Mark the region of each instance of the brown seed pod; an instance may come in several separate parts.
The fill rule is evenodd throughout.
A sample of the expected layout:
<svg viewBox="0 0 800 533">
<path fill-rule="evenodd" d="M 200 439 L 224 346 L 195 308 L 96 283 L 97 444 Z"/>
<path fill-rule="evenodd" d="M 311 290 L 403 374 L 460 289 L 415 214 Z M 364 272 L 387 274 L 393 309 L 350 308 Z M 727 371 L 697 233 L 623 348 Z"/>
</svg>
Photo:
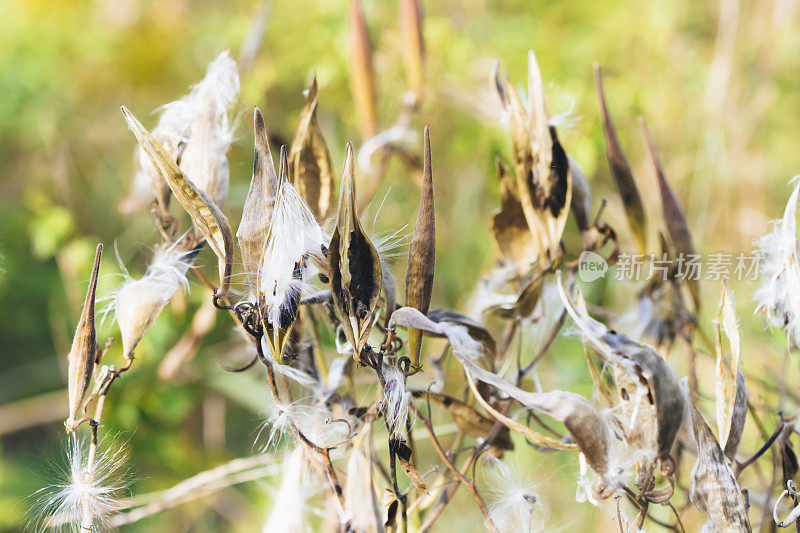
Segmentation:
<svg viewBox="0 0 800 533">
<path fill-rule="evenodd" d="M 67 432 L 71 432 L 80 416 L 81 408 L 90 384 L 97 358 L 97 345 L 95 323 L 95 299 L 98 275 L 103 245 L 98 243 L 90 280 L 80 319 L 76 330 L 71 349 L 68 355 L 68 380 L 69 416 L 65 424 Z"/>
<path fill-rule="evenodd" d="M 422 97 L 424 81 L 424 56 L 423 15 L 419 0 L 401 0 L 399 8 L 399 20 L 402 56 L 405 69 L 410 89 L 414 96 L 416 103 L 420 101 Z"/>
<path fill-rule="evenodd" d="M 691 473 L 690 494 L 691 501 L 710 519 L 717 531 L 751 532 L 751 526 L 742 493 L 731 468 L 710 428 L 695 407 L 691 406 L 692 425 L 697 448 L 697 460 Z"/>
<path fill-rule="evenodd" d="M 558 287 L 562 302 L 587 341 L 603 359 L 626 373 L 631 383 L 646 387 L 645 394 L 650 404 L 654 405 L 657 428 L 657 452 L 663 456 L 668 455 L 683 421 L 687 401 L 678 377 L 663 357 L 650 347 L 613 331 L 591 318 L 584 309 L 574 305 L 567 292 L 559 272 Z M 581 297 L 579 292 L 578 296 L 579 302 Z"/>
<path fill-rule="evenodd" d="M 490 232 L 493 243 L 501 261 L 505 264 L 513 264 L 518 265 L 518 273 L 523 274 L 529 270 L 531 264 L 535 261 L 538 250 L 525 217 L 520 199 L 518 187 L 514 177 L 498 157 L 496 164 L 499 184 L 500 208 L 492 214 L 490 221 Z"/>
<path fill-rule="evenodd" d="M 498 89 L 498 96 L 510 115 L 509 130 L 511 136 L 515 173 L 522 207 L 537 249 L 536 257 L 546 266 L 558 259 L 560 240 L 566 221 L 572 197 L 572 179 L 567 156 L 559 141 L 555 128 L 549 124 L 550 116 L 540 71 L 534 55 L 530 50 L 528 65 L 528 89 L 529 99 L 527 111 L 514 87 L 506 75 L 503 89 Z"/>
<path fill-rule="evenodd" d="M 225 297 L 229 291 L 233 257 L 233 235 L 228 220 L 211 198 L 197 187 L 180 169 L 160 144 L 125 106 L 121 106 L 122 113 L 140 145 L 145 150 L 153 165 L 167 182 L 174 195 L 190 216 L 195 226 L 201 233 L 217 256 L 219 269 L 220 285 L 215 294 L 217 298 Z"/>
<path fill-rule="evenodd" d="M 627 219 L 640 253 L 645 253 L 647 248 L 647 224 L 642 199 L 630 166 L 619 142 L 614 124 L 607 105 L 603 88 L 602 71 L 599 65 L 595 64 L 594 67 L 596 88 L 599 100 L 604 132 L 607 158 L 617 190 L 621 198 Z"/>
<path fill-rule="evenodd" d="M 372 49 L 360 0 L 350 0 L 348 12 L 348 61 L 351 89 L 361 128 L 363 140 L 371 138 L 377 133 L 378 124 L 377 113 L 377 102 L 375 84 L 375 77 L 372 58 Z"/>
<path fill-rule="evenodd" d="M 357 201 L 356 197 L 354 163 L 351 143 L 347 143 L 336 222 L 328 251 L 328 261 L 332 297 L 340 318 L 345 335 L 353 347 L 355 360 L 361 363 L 361 352 L 367 341 L 374 317 L 375 308 L 381 291 L 382 271 L 379 257 L 375 248 L 362 229 L 356 210 Z"/>
<path fill-rule="evenodd" d="M 254 123 L 255 141 L 253 171 L 251 183 L 244 205 L 240 224 L 236 234 L 241 252 L 242 260 L 252 290 L 257 292 L 257 275 L 278 190 L 278 180 L 269 146 L 269 141 L 263 117 L 259 109 L 255 107 L 254 116 Z"/>
<path fill-rule="evenodd" d="M 406 305 L 417 309 L 427 315 L 432 295 L 435 269 L 435 218 L 434 197 L 430 146 L 429 129 L 426 125 L 424 132 L 424 157 L 421 200 L 413 237 L 409 249 L 409 256 L 406 277 Z M 408 331 L 409 339 L 409 356 L 414 367 L 419 365 L 419 354 L 422 337 L 421 332 L 411 327 Z"/>
<path fill-rule="evenodd" d="M 568 155 L 568 164 L 570 173 L 572 177 L 572 192 L 571 209 L 577 225 L 581 232 L 589 230 L 591 226 L 591 192 L 586 175 L 574 159 Z"/>
<path fill-rule="evenodd" d="M 652 139 L 643 118 L 639 117 L 640 126 L 647 145 L 650 159 L 658 183 L 664 220 L 673 244 L 677 252 L 687 256 L 695 255 L 695 251 L 685 214 L 676 195 L 666 179 Z M 699 280 L 687 277 L 687 282 L 695 307 L 695 314 L 700 310 L 700 293 Z"/>
<path fill-rule="evenodd" d="M 311 208 L 318 221 L 326 218 L 332 210 L 335 197 L 334 192 L 335 183 L 333 169 L 327 145 L 318 123 L 316 113 L 318 98 L 318 89 L 315 73 L 305 94 L 305 101 L 291 147 L 289 155 L 289 167 L 294 186 Z"/>
</svg>

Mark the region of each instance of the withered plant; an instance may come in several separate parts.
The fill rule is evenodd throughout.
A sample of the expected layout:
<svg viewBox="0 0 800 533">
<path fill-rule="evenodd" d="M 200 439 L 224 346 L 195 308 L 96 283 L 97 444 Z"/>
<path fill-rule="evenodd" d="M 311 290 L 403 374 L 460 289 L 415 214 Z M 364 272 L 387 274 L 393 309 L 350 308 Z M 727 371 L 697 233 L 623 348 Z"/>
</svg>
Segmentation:
<svg viewBox="0 0 800 533">
<path fill-rule="evenodd" d="M 436 209 L 437 183 L 453 178 L 437 174 L 436 148 L 425 125 L 420 146 L 407 145 L 426 93 L 422 14 L 417 0 L 402 0 L 400 14 L 402 47 L 409 88 L 393 126 L 379 117 L 370 43 L 359 1 L 351 1 L 348 13 L 350 82 L 363 137 L 360 149 L 342 139 L 344 159 L 334 162 L 316 115 L 325 98 L 312 76 L 291 146 L 273 146 L 259 108 L 252 113 L 255 143 L 252 178 L 236 233 L 224 211 L 230 175 L 226 155 L 233 138 L 231 113 L 239 94 L 238 68 L 228 53 L 221 54 L 187 96 L 165 107 L 151 132 L 123 105 L 122 113 L 137 142 L 138 171 L 126 206 L 150 206 L 161 238 L 147 272 L 137 280 L 127 275 L 112 304 L 122 337 L 122 359 L 111 364 L 96 336 L 95 295 L 103 245 L 98 245 L 85 302 L 70 354 L 67 433 L 89 432 L 88 445 L 77 438 L 70 480 L 46 505 L 46 526 L 69 525 L 88 532 L 129 523 L 228 485 L 265 476 L 275 457 L 283 457 L 282 478 L 263 531 L 431 531 L 460 488 L 470 494 L 490 532 L 548 529 L 547 504 L 515 453 L 525 447 L 578 457 L 576 500 L 611 509 L 620 531 L 660 527 L 680 531 L 692 503 L 707 518 L 706 530 L 750 531 L 753 513 L 771 516 L 784 528 L 797 519 L 799 506 L 784 520 L 778 514 L 787 495 L 797 505 L 797 462 L 791 438 L 797 413 L 782 417 L 774 431 L 765 426 L 746 393 L 750 383 L 741 370 L 742 349 L 732 291 L 722 283 L 712 334 L 697 319 L 702 301 L 698 282 L 672 267 L 643 281 L 633 327 L 616 329 L 620 315 L 587 302 L 576 277 L 587 253 L 613 266 L 622 252 L 653 253 L 672 259 L 696 253 L 684 211 L 664 172 L 654 138 L 639 119 L 664 213 L 645 215 L 642 196 L 615 129 L 599 65 L 594 73 L 608 164 L 625 211 L 632 250 L 603 217 L 604 202 L 592 202 L 590 183 L 559 136 L 535 54 L 529 52 L 527 88 L 523 96 L 497 63 L 488 77 L 510 139 L 510 151 L 496 164 L 500 206 L 486 223 L 499 266 L 476 281 L 472 308 L 460 311 L 435 307 L 437 228 L 449 223 Z M 113 476 L 118 454 L 100 449 L 104 406 L 135 366 L 137 345 L 168 302 L 191 274 L 206 288 L 209 301 L 234 324 L 250 353 L 250 361 L 230 372 L 260 372 L 271 397 L 267 450 L 188 479 L 153 502 L 126 500 Z M 758 299 L 771 324 L 785 328 L 790 348 L 800 337 L 800 272 L 796 220 L 798 184 L 783 217 L 759 244 L 764 261 L 764 282 Z M 391 159 L 397 158 L 420 185 L 420 201 L 408 247 L 405 280 L 395 279 L 389 258 L 395 245 L 370 232 L 363 219 Z M 579 333 L 569 341 L 582 346 L 593 389 L 591 397 L 567 390 L 542 390 L 536 372 L 559 334 L 572 322 Z M 740 486 L 741 473 L 772 448 L 781 457 L 781 477 Z M 764 436 L 754 453 L 739 451 L 749 410 Z M 700 382 L 715 386 L 714 414 L 700 412 Z M 217 259 L 217 276 L 209 278 L 193 263 L 209 249 Z M 695 370 L 699 350 L 715 358 L 715 376 L 699 376 Z M 570 214 L 581 233 L 581 242 L 568 246 L 562 238 Z M 533 346 L 516 349 L 526 327 L 543 329 Z M 648 225 L 656 227 L 660 242 L 648 242 Z M 322 340 L 326 327 L 334 332 L 335 343 Z M 294 443 L 287 452 L 273 445 L 281 440 Z"/>
</svg>

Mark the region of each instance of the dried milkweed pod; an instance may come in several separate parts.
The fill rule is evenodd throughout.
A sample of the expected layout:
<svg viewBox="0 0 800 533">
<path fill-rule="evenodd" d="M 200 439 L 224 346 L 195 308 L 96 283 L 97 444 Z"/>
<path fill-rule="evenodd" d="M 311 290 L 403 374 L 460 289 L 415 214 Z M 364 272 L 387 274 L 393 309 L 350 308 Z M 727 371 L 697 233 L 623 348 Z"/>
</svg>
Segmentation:
<svg viewBox="0 0 800 533">
<path fill-rule="evenodd" d="M 585 174 L 576 161 L 570 156 L 568 156 L 568 164 L 570 173 L 572 177 L 572 192 L 571 209 L 577 225 L 580 231 L 584 232 L 590 229 L 591 225 L 590 215 L 591 209 L 591 192 L 588 181 Z"/>
<path fill-rule="evenodd" d="M 243 208 L 241 221 L 236 234 L 238 241 L 243 263 L 251 288 L 256 289 L 257 285 L 257 275 L 264 248 L 266 243 L 267 234 L 278 190 L 278 180 L 269 146 L 269 141 L 263 117 L 259 109 L 255 107 L 254 116 L 254 124 L 255 140 L 253 170 L 251 184 Z"/>
<path fill-rule="evenodd" d="M 568 158 L 558 139 L 555 127 L 550 124 L 549 110 L 540 71 L 534 53 L 530 50 L 528 65 L 528 102 L 527 110 L 507 76 L 502 81 L 495 72 L 496 88 L 499 98 L 509 115 L 509 132 L 511 136 L 515 171 L 520 201 L 536 247 L 536 256 L 542 263 L 542 267 L 558 259 L 560 240 L 566 221 L 572 197 L 572 180 Z"/>
<path fill-rule="evenodd" d="M 599 65 L 595 64 L 594 68 L 596 88 L 599 100 L 604 132 L 606 148 L 606 155 L 616 187 L 622 201 L 626 216 L 634 236 L 639 252 L 645 254 L 647 243 L 647 224 L 642 199 L 630 166 L 620 144 L 612 118 L 606 102 L 603 86 L 602 71 Z"/>
<path fill-rule="evenodd" d="M 656 425 L 656 445 L 659 456 L 664 459 L 668 456 L 684 418 L 684 414 L 688 401 L 678 378 L 674 371 L 665 360 L 651 347 L 608 329 L 604 325 L 590 317 L 583 306 L 575 306 L 567 292 L 559 272 L 558 287 L 560 296 L 565 308 L 583 334 L 585 339 L 606 362 L 613 364 L 628 375 L 628 381 L 637 387 L 636 395 L 638 399 L 644 398 L 655 407 Z"/>
<path fill-rule="evenodd" d="M 643 289 L 639 292 L 637 313 L 639 324 L 635 335 L 642 336 L 651 344 L 659 349 L 668 349 L 679 335 L 685 336 L 687 331 L 692 326 L 693 318 L 687 309 L 678 274 L 678 262 L 674 249 L 664 235 L 659 232 L 662 253 L 662 257 L 669 261 L 672 266 L 666 270 L 666 274 L 654 274 Z"/>
<path fill-rule="evenodd" d="M 516 271 L 522 275 L 529 270 L 531 264 L 535 261 L 538 250 L 525 217 L 520 199 L 518 186 L 514 177 L 498 157 L 496 164 L 499 183 L 500 208 L 492 214 L 490 221 L 490 232 L 494 246 L 504 265 L 517 265 Z"/>
<path fill-rule="evenodd" d="M 696 254 L 685 214 L 676 195 L 666 179 L 653 142 L 643 118 L 639 116 L 639 121 L 647 146 L 652 166 L 658 183 L 664 219 L 671 240 L 677 252 L 688 258 Z M 699 281 L 692 276 L 687 276 L 686 281 L 694 303 L 695 312 L 699 312 L 700 304 L 700 292 Z"/>
<path fill-rule="evenodd" d="M 343 330 L 354 351 L 355 360 L 361 363 L 361 352 L 367 342 L 381 288 L 382 274 L 381 264 L 377 251 L 363 230 L 355 208 L 357 204 L 352 143 L 347 144 L 335 229 L 331 238 L 328 254 L 328 262 L 332 297 L 340 318 Z"/>
<path fill-rule="evenodd" d="M 311 210 L 289 181 L 287 170 L 288 164 L 285 147 L 282 147 L 279 168 L 278 192 L 258 271 L 258 303 L 265 332 L 274 359 L 280 363 L 284 363 L 283 351 L 291 329 L 296 319 L 302 292 L 311 269 L 324 269 L 325 259 L 322 251 L 323 234 Z"/>
<path fill-rule="evenodd" d="M 213 200 L 190 180 L 164 150 L 160 144 L 142 125 L 125 106 L 121 106 L 123 114 L 130 128 L 158 171 L 167 182 L 175 196 L 190 216 L 195 226 L 202 234 L 218 258 L 220 285 L 215 294 L 215 298 L 223 298 L 228 294 L 233 260 L 233 241 L 231 228 L 227 219 Z"/>
<path fill-rule="evenodd" d="M 347 27 L 348 43 L 348 61 L 351 89 L 361 128 L 362 136 L 364 140 L 372 138 L 377 132 L 378 125 L 377 112 L 377 104 L 375 84 L 375 77 L 372 58 L 372 49 L 360 0 L 350 0 L 348 12 L 348 23 Z"/>
<path fill-rule="evenodd" d="M 306 201 L 318 220 L 322 220 L 330 214 L 334 201 L 334 188 L 335 184 L 332 165 L 327 145 L 318 123 L 316 114 L 318 98 L 318 89 L 316 75 L 314 75 L 305 94 L 305 101 L 291 147 L 289 155 L 289 165 L 291 178 L 296 189 Z"/>
<path fill-rule="evenodd" d="M 146 274 L 138 280 L 128 279 L 117 292 L 114 302 L 115 316 L 120 328 L 124 358 L 131 359 L 138 344 L 178 288 L 188 286 L 186 274 L 200 248 L 187 252 L 179 248 L 177 244 L 166 244 L 157 250 L 151 263 L 148 267 Z"/>
<path fill-rule="evenodd" d="M 722 285 L 722 296 L 717 314 L 717 319 L 714 325 L 715 331 L 716 366 L 715 394 L 716 394 L 715 411 L 720 445 L 723 450 L 728 451 L 728 440 L 730 436 L 738 437 L 734 419 L 736 414 L 737 400 L 740 396 L 739 388 L 740 384 L 739 380 L 740 338 L 737 318 L 733 301 L 733 294 L 723 280 Z M 731 352 L 729 360 L 725 360 L 722 343 L 722 334 L 723 330 L 728 339 Z M 738 442 L 731 443 L 734 448 L 738 446 Z"/>
<path fill-rule="evenodd" d="M 751 527 L 743 495 L 731 468 L 710 428 L 695 407 L 691 406 L 692 425 L 698 453 L 696 462 L 691 472 L 690 499 L 711 521 L 717 531 L 732 531 L 751 532 Z"/>
<path fill-rule="evenodd" d="M 97 345 L 95 323 L 95 298 L 102 248 L 102 244 L 98 244 L 96 252 L 90 280 L 80 319 L 76 330 L 71 349 L 68 355 L 68 380 L 69 416 L 65 424 L 68 433 L 72 431 L 79 418 L 84 398 L 89 387 L 97 358 Z"/>
<path fill-rule="evenodd" d="M 424 82 L 424 55 L 425 57 L 423 30 L 423 14 L 419 0 L 401 0 L 399 8 L 399 21 L 402 53 L 404 66 L 410 89 L 417 103 L 422 97 Z"/>
<path fill-rule="evenodd" d="M 430 147 L 429 129 L 426 125 L 424 132 L 424 157 L 421 200 L 413 237 L 409 249 L 408 264 L 406 278 L 406 305 L 417 309 L 427 315 L 431 300 L 435 270 L 435 220 L 434 197 Z M 411 327 L 408 331 L 409 339 L 409 356 L 414 367 L 419 365 L 419 354 L 422 338 L 422 332 Z"/>
</svg>

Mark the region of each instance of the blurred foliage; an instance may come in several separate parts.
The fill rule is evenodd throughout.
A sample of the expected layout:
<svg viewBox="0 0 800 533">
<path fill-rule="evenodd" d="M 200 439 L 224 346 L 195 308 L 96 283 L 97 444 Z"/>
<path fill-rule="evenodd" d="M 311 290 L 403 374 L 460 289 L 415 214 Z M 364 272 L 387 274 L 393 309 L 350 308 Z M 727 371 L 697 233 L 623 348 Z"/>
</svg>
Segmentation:
<svg viewBox="0 0 800 533">
<path fill-rule="evenodd" d="M 576 122 L 563 129 L 562 142 L 589 175 L 595 208 L 607 197 L 606 220 L 620 232 L 625 250 L 634 248 L 606 166 L 591 63 L 604 66 L 609 104 L 653 221 L 661 213 L 635 116 L 646 115 L 670 179 L 684 203 L 700 251 L 749 251 L 751 242 L 782 209 L 788 195 L 787 179 L 800 169 L 800 151 L 794 146 L 800 106 L 795 0 L 739 2 L 531 1 L 448 0 L 424 3 L 428 94 L 412 128 L 431 127 L 438 222 L 437 275 L 432 306 L 464 309 L 476 279 L 495 261 L 487 231 L 488 216 L 497 204 L 493 156 L 511 156 L 506 136 L 493 116 L 487 76 L 494 57 L 518 84 L 525 79 L 527 49 L 535 49 L 555 113 L 570 110 Z M 149 112 L 182 95 L 220 50 L 230 48 L 235 58 L 261 7 L 253 0 L 204 1 L 180 0 L 6 0 L 0 4 L 0 268 L 0 403 L 10 404 L 64 388 L 65 361 L 96 243 L 114 244 L 130 272 L 141 274 L 156 234 L 146 210 L 128 218 L 116 210 L 132 178 L 134 141 L 117 110 L 122 102 L 152 126 L 155 120 Z M 161 489 L 224 460 L 252 453 L 267 396 L 257 376 L 224 374 L 217 361 L 243 360 L 240 343 L 230 341 L 230 323 L 221 318 L 177 381 L 163 382 L 156 371 L 160 359 L 179 339 L 208 293 L 195 279 L 191 290 L 164 312 L 138 349 L 139 364 L 110 395 L 106 430 L 130 452 L 134 494 Z M 252 160 L 251 109 L 260 105 L 274 141 L 289 142 L 302 102 L 302 91 L 315 70 L 320 84 L 319 120 L 339 169 L 347 139 L 361 144 L 347 79 L 345 0 L 317 0 L 311 5 L 275 0 L 267 10 L 266 32 L 242 87 L 238 136 L 229 155 L 232 186 L 226 212 L 236 224 L 248 185 Z M 63 429 L 59 421 L 3 435 L 0 444 L 0 529 L 18 530 L 29 502 L 25 497 L 46 483 L 50 470 L 42 456 L 57 457 Z M 251 531 L 260 526 L 271 499 L 269 484 L 250 484 L 142 521 L 129 530 Z M 364 9 L 375 49 L 381 126 L 390 127 L 407 87 L 400 58 L 396 3 L 364 0 Z M 593 519 L 599 532 L 609 526 L 611 518 L 573 501 L 578 460 L 573 455 L 530 453 L 551 508 L 550 525 L 570 531 Z M 768 380 L 781 373 L 782 339 L 763 334 L 759 318 L 752 318 L 749 285 L 733 283 L 742 319 L 745 369 Z M 371 208 L 372 217 L 386 194 L 375 229 L 396 229 L 414 223 L 419 193 L 405 166 L 394 160 Z M 591 390 L 582 356 L 568 340 L 558 340 L 543 369 L 549 385 L 583 383 L 581 393 Z M 609 280 L 587 287 L 588 299 L 619 311 L 632 307 L 632 291 Z M 476 531 L 481 519 L 462 490 L 442 520 L 451 530 Z M 204 421 L 210 396 L 226 403 L 223 440 L 209 446 Z M 106 253 L 100 292 L 108 292 L 118 281 L 112 253 Z M 709 309 L 718 301 L 719 287 L 710 281 L 704 288 Z M 212 274 L 215 260 L 205 251 L 199 263 Z M 100 340 L 119 334 L 107 319 Z M 567 242 L 580 242 L 573 222 L 569 222 Z M 752 403 L 763 407 L 765 401 L 755 390 Z M 701 390 L 713 391 L 713 383 L 701 379 Z M 698 320 L 709 331 L 711 313 Z M 797 378 L 796 367 L 783 372 Z"/>
</svg>

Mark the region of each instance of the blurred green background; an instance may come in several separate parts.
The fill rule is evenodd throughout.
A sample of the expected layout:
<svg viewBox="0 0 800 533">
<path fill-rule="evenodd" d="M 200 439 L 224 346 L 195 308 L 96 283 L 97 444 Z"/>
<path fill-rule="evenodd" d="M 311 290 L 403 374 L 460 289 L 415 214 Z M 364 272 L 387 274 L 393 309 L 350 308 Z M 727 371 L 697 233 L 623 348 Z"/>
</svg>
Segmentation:
<svg viewBox="0 0 800 533">
<path fill-rule="evenodd" d="M 0 529 L 19 530 L 32 492 L 46 484 L 64 439 L 62 421 L 66 411 L 65 364 L 96 242 L 106 244 L 100 293 L 119 283 L 112 244 L 133 274 L 141 274 L 158 236 L 147 210 L 128 216 L 117 211 L 132 179 L 134 142 L 117 108 L 123 103 L 152 128 L 157 107 L 178 98 L 204 74 L 207 63 L 227 48 L 238 61 L 246 38 L 262 20 L 266 27 L 242 84 L 236 140 L 229 155 L 232 191 L 224 211 L 236 225 L 249 182 L 252 162 L 252 106 L 260 105 L 274 140 L 290 142 L 307 82 L 315 70 L 320 86 L 319 120 L 338 170 L 347 140 L 362 143 L 347 78 L 346 1 L 320 0 L 307 5 L 289 1 L 94 0 L 84 1 L 0 0 L 0 401 Z M 635 116 L 646 116 L 669 178 L 686 208 L 697 248 L 705 252 L 748 252 L 752 239 L 766 231 L 768 220 L 779 216 L 790 191 L 786 181 L 800 169 L 797 130 L 800 111 L 797 1 L 532 1 L 425 0 L 426 98 L 411 127 L 417 131 L 430 124 L 437 199 L 437 274 L 433 306 L 465 310 L 477 277 L 495 264 L 488 234 L 488 217 L 498 204 L 493 165 L 495 154 L 510 159 L 509 143 L 495 116 L 487 75 L 495 57 L 518 86 L 524 86 L 528 48 L 536 50 L 554 114 L 571 109 L 575 122 L 561 130 L 562 143 L 584 168 L 594 192 L 593 210 L 607 197 L 606 220 L 619 231 L 624 250 L 634 249 L 607 167 L 592 74 L 593 61 L 604 66 L 607 98 L 648 208 L 651 244 L 661 223 L 656 185 L 648 165 Z M 104 430 L 126 445 L 135 495 L 164 488 L 225 460 L 252 453 L 267 398 L 259 373 L 228 375 L 216 363 L 244 360 L 228 319 L 218 312 L 212 329 L 192 343 L 185 335 L 208 294 L 192 277 L 192 289 L 166 309 L 138 349 L 139 364 L 111 391 Z M 130 531 L 253 531 L 263 523 L 272 499 L 269 478 L 176 508 L 129 527 Z M 396 2 L 364 0 L 364 11 L 373 41 L 381 128 L 395 123 L 407 85 L 401 62 Z M 549 531 L 609 528 L 610 515 L 573 502 L 578 461 L 574 455 L 525 453 L 550 505 Z M 745 368 L 767 380 L 781 371 L 783 339 L 763 332 L 750 300 L 751 285 L 734 283 L 742 323 Z M 413 224 L 419 195 L 408 168 L 394 159 L 376 196 L 388 195 L 375 226 L 379 231 Z M 590 393 L 586 367 L 574 340 L 560 339 L 541 371 L 545 384 Z M 439 530 L 479 531 L 481 517 L 463 489 L 438 526 Z M 633 287 L 620 291 L 612 280 L 591 286 L 589 299 L 619 311 L 632 307 Z M 159 361 L 181 341 L 193 357 L 168 381 L 159 374 Z M 708 315 L 699 321 L 707 329 L 720 289 L 711 281 L 704 286 Z M 579 250 L 579 236 L 571 220 L 565 238 L 569 250 Z M 199 263 L 214 277 L 214 259 L 204 251 Z M 100 341 L 118 334 L 110 319 L 100 331 Z M 757 389 L 750 391 L 756 405 L 768 404 Z M 713 382 L 701 380 L 701 389 L 713 396 Z M 405 271 L 402 257 L 395 268 L 399 280 Z"/>
</svg>

